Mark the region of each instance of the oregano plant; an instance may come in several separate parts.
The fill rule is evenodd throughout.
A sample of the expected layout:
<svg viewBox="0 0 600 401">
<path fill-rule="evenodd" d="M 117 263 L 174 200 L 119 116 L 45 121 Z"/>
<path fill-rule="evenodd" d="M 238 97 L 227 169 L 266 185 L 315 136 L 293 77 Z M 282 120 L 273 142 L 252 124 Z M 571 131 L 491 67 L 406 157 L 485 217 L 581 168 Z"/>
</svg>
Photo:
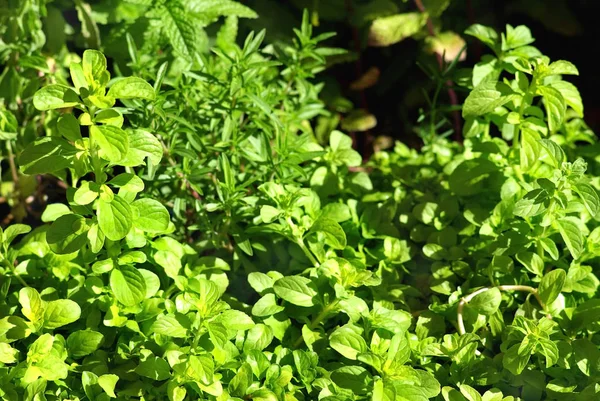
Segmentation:
<svg viewBox="0 0 600 401">
<path fill-rule="evenodd" d="M 452 141 L 436 122 L 457 109 L 436 109 L 437 116 L 418 120 L 425 144 L 419 151 L 397 141 L 392 150 L 378 150 L 366 162 L 348 133 L 322 123 L 333 115 L 324 101 L 319 75 L 342 50 L 325 46 L 332 34 L 318 34 L 307 11 L 293 41 L 268 43 L 264 30 L 238 41 L 237 17 L 255 17 L 253 10 L 232 1 L 193 4 L 171 13 L 176 2 L 160 2 L 146 9 L 154 32 L 166 32 L 175 51 L 155 54 L 129 37 L 127 52 L 131 60 L 126 73 L 97 49 L 70 56 L 66 67 L 44 74 L 44 83 L 25 100 L 36 110 L 15 114 L 0 108 L 0 126 L 19 191 L 42 187 L 43 211 L 34 223 L 5 225 L 0 232 L 0 400 L 98 400 L 427 401 L 593 400 L 599 398 L 600 336 L 597 268 L 600 251 L 599 202 L 595 138 L 583 120 L 583 100 L 569 77 L 579 73 L 573 64 L 543 56 L 527 26 L 507 26 L 504 33 L 476 24 L 465 32 L 491 49 L 472 69 L 458 68 L 458 58 L 443 66 L 443 86 L 463 94 L 461 143 Z M 192 49 L 184 22 L 201 21 L 198 32 L 221 15 L 230 15 L 206 44 L 212 52 Z M 164 27 L 154 26 L 170 11 Z"/>
</svg>

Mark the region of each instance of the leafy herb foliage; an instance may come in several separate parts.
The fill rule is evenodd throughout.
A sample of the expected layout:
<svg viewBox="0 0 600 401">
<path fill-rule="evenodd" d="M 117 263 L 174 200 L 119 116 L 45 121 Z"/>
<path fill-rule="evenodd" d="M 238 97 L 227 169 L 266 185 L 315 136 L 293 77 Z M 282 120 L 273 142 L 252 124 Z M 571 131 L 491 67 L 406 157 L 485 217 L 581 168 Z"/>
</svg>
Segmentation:
<svg viewBox="0 0 600 401">
<path fill-rule="evenodd" d="M 103 52 L 88 50 L 51 71 L 32 63 L 44 78 L 7 99 L 0 113 L 1 132 L 11 163 L 15 206 L 36 177 L 66 186 L 64 201 L 47 205 L 37 227 L 13 223 L 0 234 L 0 398 L 4 400 L 102 400 L 117 399 L 172 400 L 371 400 L 376 401 L 473 400 L 592 400 L 600 398 L 597 278 L 600 232 L 595 138 L 582 121 L 583 105 L 576 87 L 562 77 L 579 73 L 570 62 L 543 57 L 526 26 L 507 26 L 505 34 L 477 24 L 465 31 L 492 49 L 467 75 L 448 68 L 468 95 L 463 105 L 464 145 L 433 135 L 419 152 L 398 142 L 392 152 L 378 152 L 364 164 L 350 137 L 337 130 L 329 131 L 327 143 L 316 141 L 314 120 L 326 114 L 314 77 L 339 50 L 321 46 L 330 35 L 314 35 L 307 13 L 292 45 L 263 45 L 264 32 L 249 35 L 242 46 L 237 46 L 235 18 L 222 25 L 209 55 L 196 48 L 197 29 L 221 15 L 254 17 L 250 9 L 230 1 L 192 2 L 183 21 L 183 7 L 170 1 L 153 3 L 146 11 L 153 30 L 168 37 L 174 52 L 155 63 L 146 50 L 129 41 L 132 75 L 113 77 Z"/>
</svg>

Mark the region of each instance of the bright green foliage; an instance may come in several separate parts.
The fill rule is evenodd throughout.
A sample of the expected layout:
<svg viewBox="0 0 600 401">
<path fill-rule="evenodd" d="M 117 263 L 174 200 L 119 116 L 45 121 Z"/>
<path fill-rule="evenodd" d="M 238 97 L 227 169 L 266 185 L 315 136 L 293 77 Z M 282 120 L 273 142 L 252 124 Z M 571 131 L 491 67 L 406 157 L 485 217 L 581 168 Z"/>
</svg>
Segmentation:
<svg viewBox="0 0 600 401">
<path fill-rule="evenodd" d="M 330 35 L 313 35 L 308 12 L 292 43 L 263 45 L 265 33 L 250 34 L 241 46 L 236 43 L 236 18 L 256 16 L 248 7 L 226 0 L 135 2 L 149 21 L 148 35 L 166 35 L 174 51 L 145 66 L 138 60 L 154 55 L 130 41 L 131 76 L 122 77 L 99 50 L 89 50 L 57 70 L 27 101 L 40 131 L 29 132 L 27 118 L 0 111 L 1 140 L 19 149 L 16 161 L 23 184 L 28 176 L 60 183 L 66 188 L 62 202 L 48 204 L 35 228 L 15 223 L 0 232 L 0 400 L 274 400 L 372 401 L 481 400 L 593 400 L 598 398 L 600 307 L 596 294 L 600 236 L 597 155 L 580 141 L 596 142 L 581 119 L 584 108 L 576 87 L 562 78 L 578 72 L 568 61 L 551 61 L 535 48 L 529 28 L 508 26 L 505 34 L 477 24 L 466 31 L 494 51 L 473 68 L 468 80 L 457 80 L 469 93 L 463 104 L 464 144 L 453 143 L 441 135 L 430 135 L 420 152 L 401 144 L 364 162 L 346 133 L 326 129 L 326 141 L 319 142 L 315 120 L 327 115 L 315 77 L 338 50 L 321 46 Z M 89 44 L 99 39 L 86 3 L 77 3 Z M 230 16 L 211 43 L 198 41 L 208 23 L 223 15 Z M 426 1 L 430 16 L 440 16 L 449 1 Z M 410 16 L 391 16 L 377 22 L 380 33 Z M 411 33 L 394 30 L 391 43 Z M 409 30 L 421 29 L 421 20 L 403 26 Z"/>
</svg>

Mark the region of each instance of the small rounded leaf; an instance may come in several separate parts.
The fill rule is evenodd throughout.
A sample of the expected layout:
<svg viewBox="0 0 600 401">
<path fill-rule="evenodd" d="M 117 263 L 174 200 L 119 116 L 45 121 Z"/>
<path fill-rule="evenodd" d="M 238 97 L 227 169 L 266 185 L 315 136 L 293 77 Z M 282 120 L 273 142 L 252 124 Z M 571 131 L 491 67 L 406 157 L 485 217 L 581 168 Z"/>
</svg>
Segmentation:
<svg viewBox="0 0 600 401">
<path fill-rule="evenodd" d="M 81 309 L 77 303 L 71 300 L 63 299 L 65 300 L 57 300 L 48 302 L 44 315 L 44 328 L 49 329 L 55 329 L 74 322 L 80 318 L 81 314 Z"/>
<path fill-rule="evenodd" d="M 125 99 L 140 98 L 150 100 L 154 100 L 156 95 L 154 90 L 151 85 L 141 78 L 135 77 L 127 77 L 116 82 L 111 86 L 108 92 L 108 96 L 120 99 Z"/>
</svg>

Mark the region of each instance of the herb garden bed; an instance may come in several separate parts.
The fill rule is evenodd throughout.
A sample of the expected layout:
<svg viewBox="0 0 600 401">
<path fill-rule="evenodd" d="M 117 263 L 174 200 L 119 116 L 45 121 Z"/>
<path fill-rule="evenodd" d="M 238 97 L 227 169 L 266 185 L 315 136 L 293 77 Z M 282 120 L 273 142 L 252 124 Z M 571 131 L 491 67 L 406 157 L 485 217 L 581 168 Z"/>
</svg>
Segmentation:
<svg viewBox="0 0 600 401">
<path fill-rule="evenodd" d="M 110 65 L 102 51 L 88 49 L 79 56 L 65 52 L 50 63 L 39 54 L 22 55 L 2 76 L 20 73 L 19 95 L 0 108 L 0 137 L 6 150 L 2 189 L 9 210 L 0 239 L 0 400 L 110 400 L 407 401 L 600 400 L 600 301 L 597 297 L 600 248 L 597 139 L 584 123 L 582 98 L 568 77 L 579 73 L 572 63 L 543 56 L 526 26 L 508 27 L 501 33 L 482 25 L 472 25 L 464 34 L 486 45 L 489 52 L 471 69 L 458 68 L 459 53 L 451 63 L 440 57 L 437 92 L 419 122 L 423 146 L 419 151 L 398 142 L 389 150 L 378 150 L 367 160 L 353 148 L 353 138 L 335 125 L 320 96 L 324 85 L 316 80 L 329 58 L 341 52 L 322 45 L 331 35 L 315 35 L 307 12 L 292 45 L 264 44 L 264 31 L 250 34 L 241 45 L 236 44 L 237 18 L 254 16 L 252 10 L 237 3 L 222 1 L 234 10 L 217 33 L 210 53 L 188 48 L 191 30 L 166 4 L 154 7 L 175 52 L 166 59 L 142 49 L 128 36 L 129 75 Z M 439 134 L 439 120 L 462 112 L 460 142 Z M 440 110 L 434 98 L 449 88 L 464 96 L 464 104 Z"/>
</svg>

